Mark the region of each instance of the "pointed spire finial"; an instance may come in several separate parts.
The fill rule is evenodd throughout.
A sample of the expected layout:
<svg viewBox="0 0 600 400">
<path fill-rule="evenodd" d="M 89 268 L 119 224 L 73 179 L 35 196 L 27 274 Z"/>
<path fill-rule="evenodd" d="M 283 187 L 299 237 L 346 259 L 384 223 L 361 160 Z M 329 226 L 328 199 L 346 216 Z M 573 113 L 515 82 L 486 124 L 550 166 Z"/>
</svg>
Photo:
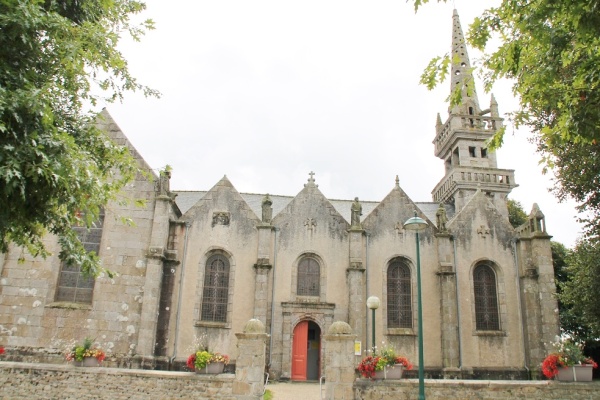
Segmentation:
<svg viewBox="0 0 600 400">
<path fill-rule="evenodd" d="M 399 177 L 400 176 L 396 175 L 395 181 L 395 185 L 398 189 L 400 187 L 399 182 Z"/>
<path fill-rule="evenodd" d="M 457 105 L 452 107 L 451 112 L 455 113 L 472 114 L 477 114 L 480 110 L 476 93 L 472 71 L 465 40 L 458 12 L 454 8 L 453 15 L 452 41 L 451 62 L 452 60 L 451 76 L 451 92 L 458 87 L 462 87 L 462 105 Z"/>
<path fill-rule="evenodd" d="M 493 117 L 499 117 L 498 104 L 492 92 L 491 96 L 490 107 L 490 115 Z"/>
</svg>

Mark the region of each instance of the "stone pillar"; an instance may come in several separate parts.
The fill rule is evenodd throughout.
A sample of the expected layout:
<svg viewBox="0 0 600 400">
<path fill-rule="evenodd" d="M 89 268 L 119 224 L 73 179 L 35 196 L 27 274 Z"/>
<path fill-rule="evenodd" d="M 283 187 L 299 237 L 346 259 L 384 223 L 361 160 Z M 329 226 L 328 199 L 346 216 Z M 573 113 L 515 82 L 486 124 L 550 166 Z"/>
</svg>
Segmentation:
<svg viewBox="0 0 600 400">
<path fill-rule="evenodd" d="M 169 217 L 172 198 L 165 194 L 161 194 L 156 197 L 152 230 L 147 260 L 141 317 L 138 340 L 136 351 L 142 358 L 152 358 L 154 354 L 162 280 L 164 263 L 169 232 Z"/>
<path fill-rule="evenodd" d="M 438 242 L 438 251 L 439 267 L 437 274 L 440 280 L 441 339 L 442 359 L 442 365 L 445 377 L 454 377 L 459 373 L 460 361 L 460 353 L 458 308 L 458 304 L 456 294 L 457 285 L 456 278 L 456 272 L 453 266 L 453 247 L 451 235 L 446 232 L 436 234 Z"/>
<path fill-rule="evenodd" d="M 348 299 L 348 322 L 352 330 L 358 338 L 365 339 L 364 322 L 366 317 L 365 312 L 366 297 L 365 296 L 366 285 L 365 278 L 365 269 L 363 263 L 363 236 L 364 230 L 359 228 L 351 228 L 349 232 L 349 238 L 350 244 L 349 249 L 349 253 L 350 264 L 347 270 L 346 279 L 347 277 Z M 367 343 L 363 343 L 363 348 L 367 347 Z"/>
<path fill-rule="evenodd" d="M 555 286 L 550 244 L 550 236 L 543 234 L 537 233 L 528 238 L 522 238 L 519 242 L 519 250 L 521 293 L 521 301 L 525 338 L 525 346 L 526 362 L 531 369 L 538 369 L 540 364 L 552 349 L 551 344 L 559 333 L 558 308 L 555 296 Z"/>
<path fill-rule="evenodd" d="M 254 311 L 253 318 L 259 319 L 265 326 L 267 325 L 269 288 L 269 273 L 272 268 L 270 257 L 272 245 L 272 234 L 273 226 L 264 223 L 258 226 L 258 258 L 256 264 L 254 265 L 255 271 Z"/>
<path fill-rule="evenodd" d="M 268 281 L 268 276 L 272 266 L 268 264 L 255 264 L 255 280 L 254 313 L 254 318 L 258 319 L 265 325 L 267 325 L 268 303 L 268 290 L 269 286 Z"/>
<path fill-rule="evenodd" d="M 265 326 L 259 319 L 250 319 L 245 326 L 243 333 L 235 333 L 238 340 L 237 346 L 236 371 L 233 386 L 233 395 L 240 400 L 261 399 L 264 391 L 264 382 L 266 343 L 268 336 L 265 332 Z"/>
<path fill-rule="evenodd" d="M 352 328 L 346 323 L 341 321 L 337 321 L 332 324 L 324 338 L 326 343 L 324 356 L 325 372 L 325 389 L 326 393 L 325 398 L 329 400 L 354 400 L 353 384 L 355 379 L 354 350 L 354 343 L 356 335 L 352 334 Z"/>
</svg>

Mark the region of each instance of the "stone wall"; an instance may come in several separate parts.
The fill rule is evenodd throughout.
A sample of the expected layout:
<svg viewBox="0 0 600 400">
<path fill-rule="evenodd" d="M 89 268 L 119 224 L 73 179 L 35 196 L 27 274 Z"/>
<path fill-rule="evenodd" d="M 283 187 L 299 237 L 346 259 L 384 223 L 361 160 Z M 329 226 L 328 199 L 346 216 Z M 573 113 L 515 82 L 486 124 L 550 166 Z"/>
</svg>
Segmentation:
<svg viewBox="0 0 600 400">
<path fill-rule="evenodd" d="M 599 383 L 564 383 L 553 381 L 478 381 L 456 380 L 426 380 L 425 391 L 426 398 L 451 400 L 474 399 L 484 400 L 489 399 L 497 400 L 506 399 L 525 398 L 529 400 L 548 400 L 552 399 L 591 400 L 597 398 L 600 388 Z M 359 400 L 378 400 L 382 399 L 411 400 L 418 398 L 418 379 L 405 379 L 398 381 L 373 381 L 365 379 L 358 379 L 354 385 L 354 399 Z"/>
<path fill-rule="evenodd" d="M 115 399 L 149 400 L 154 399 L 186 399 L 195 398 L 233 400 L 239 398 L 232 394 L 234 374 L 204 375 L 187 372 L 152 371 L 142 370 L 131 370 L 112 368 L 86 368 L 67 365 L 34 364 L 24 363 L 0 362 L 0 397 L 7 399 L 17 398 L 76 399 L 96 399 L 100 398 Z"/>
</svg>

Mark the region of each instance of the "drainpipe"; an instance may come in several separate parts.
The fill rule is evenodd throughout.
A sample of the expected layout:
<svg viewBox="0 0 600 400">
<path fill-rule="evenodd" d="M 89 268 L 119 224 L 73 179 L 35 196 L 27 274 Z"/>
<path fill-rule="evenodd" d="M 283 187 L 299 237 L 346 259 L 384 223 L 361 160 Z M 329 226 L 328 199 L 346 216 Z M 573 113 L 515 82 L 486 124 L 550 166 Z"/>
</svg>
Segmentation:
<svg viewBox="0 0 600 400">
<path fill-rule="evenodd" d="M 369 296 L 369 239 L 370 235 L 365 232 L 366 239 L 365 262 L 365 271 L 366 285 L 365 308 L 367 318 L 365 318 L 365 330 L 366 338 L 365 345 L 368 350 L 369 337 L 368 320 L 369 320 L 368 315 L 368 307 L 366 304 L 366 300 Z"/>
<path fill-rule="evenodd" d="M 523 365 L 528 374 L 529 379 L 531 379 L 530 372 L 528 365 L 528 361 L 525 348 L 525 342 L 526 340 L 524 326 L 525 321 L 523 320 L 522 309 L 521 285 L 519 273 L 518 254 L 516 245 L 517 239 L 513 239 L 515 240 L 511 241 L 514 257 L 515 271 L 515 275 L 517 291 L 517 299 L 519 306 L 518 308 L 520 323 L 522 339 L 521 344 L 523 355 Z"/>
<path fill-rule="evenodd" d="M 462 345 L 461 322 L 461 318 L 460 305 L 461 303 L 459 295 L 459 283 L 457 265 L 457 253 L 456 242 L 453 237 L 451 239 L 453 243 L 453 260 L 455 276 L 455 286 L 457 306 L 457 324 L 458 342 L 459 364 L 459 368 L 462 369 L 463 360 L 462 359 Z"/>
<path fill-rule="evenodd" d="M 277 232 L 281 229 L 277 228 L 274 228 L 274 248 L 272 269 L 273 271 L 272 294 L 271 299 L 271 317 L 270 326 L 269 333 L 270 331 L 269 346 L 269 359 L 268 366 L 270 369 L 272 362 L 273 340 L 273 330 L 275 307 L 275 295 L 276 279 L 275 281 L 276 273 L 276 269 L 277 247 Z"/>
<path fill-rule="evenodd" d="M 185 270 L 185 264 L 187 253 L 188 238 L 188 233 L 191 223 L 187 222 L 185 224 L 184 247 L 181 266 L 181 271 L 179 285 L 179 291 L 177 308 L 176 323 L 174 337 L 174 343 L 173 354 L 171 358 L 169 364 L 171 368 L 173 363 L 173 362 L 177 355 L 178 336 L 179 330 L 181 311 L 181 306 L 183 289 L 182 284 L 184 276 Z"/>
</svg>

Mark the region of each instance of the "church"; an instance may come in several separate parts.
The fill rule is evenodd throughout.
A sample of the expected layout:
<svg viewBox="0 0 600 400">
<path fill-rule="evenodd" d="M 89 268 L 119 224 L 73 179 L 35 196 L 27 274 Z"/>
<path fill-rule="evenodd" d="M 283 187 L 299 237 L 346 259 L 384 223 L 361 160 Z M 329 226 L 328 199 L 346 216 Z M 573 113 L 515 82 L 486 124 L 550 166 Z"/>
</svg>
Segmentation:
<svg viewBox="0 0 600 400">
<path fill-rule="evenodd" d="M 297 196 L 283 196 L 270 193 L 239 193 L 226 175 L 212 187 L 199 191 L 177 191 L 170 187 L 171 170 L 154 173 L 105 109 L 97 121 L 114 141 L 130 148 L 146 176 L 141 174 L 124 189 L 123 197 L 146 200 L 142 208 L 116 201 L 107 205 L 94 229 L 78 231 L 87 248 L 98 252 L 104 267 L 116 273 L 114 277 L 83 278 L 78 268 L 60 264 L 57 238 L 49 236 L 45 243 L 55 255 L 46 259 L 34 258 L 16 246 L 0 256 L 0 344 L 6 347 L 9 359 L 37 362 L 63 362 L 63 350 L 89 336 L 107 352 L 106 366 L 154 369 L 183 369 L 188 356 L 199 346 L 230 355 L 235 366 L 237 334 L 252 317 L 263 322 L 269 335 L 266 358 L 270 379 L 317 380 L 324 374 L 324 335 L 336 320 L 348 323 L 356 336 L 356 364 L 374 344 L 392 346 L 416 365 L 418 358 L 417 249 L 420 255 L 425 372 L 429 377 L 462 378 L 526 378 L 537 370 L 559 328 L 550 242 L 543 213 L 535 204 L 525 224 L 515 229 L 508 220 L 507 196 L 516 185 L 514 170 L 498 168 L 495 153 L 487 150 L 486 142 L 503 124 L 493 94 L 488 107 L 480 105 L 476 92 L 465 88 L 474 79 L 457 11 L 453 15 L 451 85 L 462 90 L 461 104 L 450 107 L 445 122 L 438 113 L 433 139 L 434 153 L 445 164 L 445 173 L 432 191 L 432 201 L 416 201 L 403 191 L 397 177 L 385 198 L 376 201 L 328 199 L 326 187 L 318 187 L 318 174 L 308 173 L 306 182 L 299 182 Z M 424 220 L 427 226 L 417 235 L 403 226 L 415 215 Z M 373 316 L 366 300 L 374 295 L 381 301 Z M 135 224 L 124 225 L 118 216 L 129 216 Z"/>
</svg>

